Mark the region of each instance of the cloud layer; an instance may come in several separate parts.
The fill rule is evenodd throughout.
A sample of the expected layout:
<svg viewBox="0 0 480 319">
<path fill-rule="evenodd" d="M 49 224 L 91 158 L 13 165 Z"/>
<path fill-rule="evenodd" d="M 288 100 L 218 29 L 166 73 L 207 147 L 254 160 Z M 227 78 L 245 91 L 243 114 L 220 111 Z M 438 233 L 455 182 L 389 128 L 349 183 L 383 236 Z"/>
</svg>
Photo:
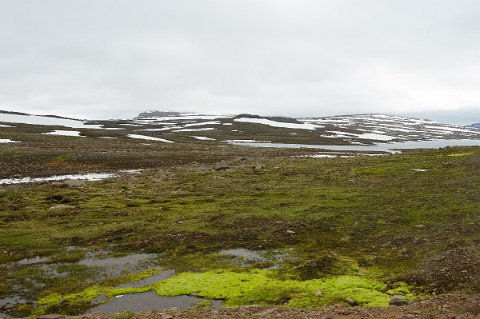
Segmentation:
<svg viewBox="0 0 480 319">
<path fill-rule="evenodd" d="M 464 110 L 480 110 L 480 43 L 477 38 L 480 33 L 480 5 L 479 1 L 411 0 L 400 1 L 386 0 L 241 0 L 166 1 L 148 0 L 125 1 L 121 0 L 2 0 L 0 6 L 0 108 L 40 113 L 56 113 L 89 117 L 122 117 L 134 115 L 147 108 L 220 113 L 254 112 L 264 114 L 305 115 L 376 112 L 407 113 Z"/>
</svg>

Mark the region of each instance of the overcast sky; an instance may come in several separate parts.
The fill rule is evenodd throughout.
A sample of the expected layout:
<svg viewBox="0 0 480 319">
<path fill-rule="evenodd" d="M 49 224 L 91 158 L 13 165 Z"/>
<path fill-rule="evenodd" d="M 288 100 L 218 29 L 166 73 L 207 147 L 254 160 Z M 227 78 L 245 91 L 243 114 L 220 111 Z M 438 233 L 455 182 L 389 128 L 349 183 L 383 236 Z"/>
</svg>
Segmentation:
<svg viewBox="0 0 480 319">
<path fill-rule="evenodd" d="M 480 1 L 476 0 L 230 0 L 41 0 L 0 0 L 0 109 L 40 113 L 53 113 L 91 118 L 109 118 L 130 117 L 146 109 L 225 113 L 250 113 L 300 116 L 374 112 L 387 113 L 424 114 L 462 117 L 464 122 L 480 122 Z"/>
</svg>

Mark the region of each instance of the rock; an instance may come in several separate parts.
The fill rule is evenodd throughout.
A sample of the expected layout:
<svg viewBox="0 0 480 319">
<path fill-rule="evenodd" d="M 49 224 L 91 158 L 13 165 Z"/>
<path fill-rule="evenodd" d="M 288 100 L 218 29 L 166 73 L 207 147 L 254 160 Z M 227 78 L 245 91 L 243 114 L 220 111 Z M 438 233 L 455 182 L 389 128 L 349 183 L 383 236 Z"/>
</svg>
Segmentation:
<svg viewBox="0 0 480 319">
<path fill-rule="evenodd" d="M 69 179 L 62 181 L 60 181 L 52 182 L 51 185 L 59 187 L 67 188 L 70 187 L 82 187 L 86 185 L 86 181 L 82 180 L 78 180 Z"/>
<path fill-rule="evenodd" d="M 289 230 L 287 230 L 286 233 L 291 234 L 295 234 L 295 231 Z"/>
<path fill-rule="evenodd" d="M 321 297 L 323 296 L 323 293 L 319 288 L 315 293 L 316 296 Z"/>
<path fill-rule="evenodd" d="M 253 168 L 256 170 L 260 170 L 265 168 L 265 165 L 261 163 L 256 163 Z"/>
<path fill-rule="evenodd" d="M 276 310 L 275 308 L 269 308 L 271 309 L 267 309 L 262 311 L 255 314 L 255 316 L 262 317 L 269 316 L 273 314 Z"/>
<path fill-rule="evenodd" d="M 226 170 L 230 168 L 230 166 L 223 162 L 220 162 L 215 164 L 214 169 L 217 171 Z"/>
<path fill-rule="evenodd" d="M 55 314 L 50 314 L 46 315 L 43 315 L 38 317 L 38 319 L 62 319 L 66 317 L 65 315 Z"/>
<path fill-rule="evenodd" d="M 350 298 L 345 298 L 345 301 L 351 306 L 356 306 L 357 304 L 358 303 L 354 300 Z"/>
<path fill-rule="evenodd" d="M 86 181 L 82 180 L 76 180 L 68 179 L 63 182 L 63 183 L 69 187 L 82 187 L 86 185 Z"/>
<path fill-rule="evenodd" d="M 405 296 L 401 295 L 393 295 L 389 303 L 389 305 L 401 306 L 404 305 L 408 304 L 408 303 Z"/>
<path fill-rule="evenodd" d="M 70 209 L 77 208 L 74 206 L 63 204 L 59 204 L 57 205 L 52 206 L 48 209 L 51 210 L 55 210 Z"/>
</svg>

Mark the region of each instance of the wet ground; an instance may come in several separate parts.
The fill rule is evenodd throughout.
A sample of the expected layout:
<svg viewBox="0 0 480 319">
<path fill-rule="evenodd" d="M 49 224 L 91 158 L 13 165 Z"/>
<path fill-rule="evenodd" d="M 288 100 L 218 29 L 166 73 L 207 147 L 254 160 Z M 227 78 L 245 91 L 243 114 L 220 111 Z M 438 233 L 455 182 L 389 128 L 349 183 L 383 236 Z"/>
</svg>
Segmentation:
<svg viewBox="0 0 480 319">
<path fill-rule="evenodd" d="M 44 177 L 24 177 L 20 178 L 0 179 L 0 185 L 3 184 L 9 185 L 14 184 L 37 183 L 43 182 L 60 181 L 70 180 L 91 181 L 97 181 L 109 178 L 116 177 L 127 174 L 135 174 L 140 173 L 140 170 L 122 170 L 115 173 L 99 173 L 77 174 L 59 175 Z"/>
<path fill-rule="evenodd" d="M 142 312 L 158 310 L 159 311 L 167 309 L 176 308 L 183 309 L 194 305 L 201 302 L 205 302 L 206 299 L 189 296 L 179 296 L 167 297 L 159 296 L 154 292 L 144 292 L 146 293 L 141 293 L 122 295 L 118 296 L 111 301 L 94 307 L 89 310 L 88 313 L 100 312 L 110 314 L 120 312 L 125 310 L 137 312 Z M 213 308 L 221 305 L 221 302 L 217 301 L 212 304 Z"/>
<path fill-rule="evenodd" d="M 112 277 L 117 277 L 123 274 L 134 273 L 154 267 L 158 265 L 157 255 L 153 254 L 146 254 L 144 253 L 134 254 L 118 257 L 103 257 L 102 254 L 96 253 L 88 253 L 86 257 L 78 262 L 79 265 L 98 268 L 107 276 Z"/>
</svg>

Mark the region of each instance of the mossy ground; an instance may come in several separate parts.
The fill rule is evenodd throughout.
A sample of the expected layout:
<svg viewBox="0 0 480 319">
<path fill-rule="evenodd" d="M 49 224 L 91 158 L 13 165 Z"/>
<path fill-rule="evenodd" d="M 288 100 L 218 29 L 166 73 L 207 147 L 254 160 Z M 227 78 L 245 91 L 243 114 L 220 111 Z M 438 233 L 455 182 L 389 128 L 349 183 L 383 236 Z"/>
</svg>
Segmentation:
<svg viewBox="0 0 480 319">
<path fill-rule="evenodd" d="M 378 306 L 387 306 L 391 295 L 397 291 L 393 289 L 385 292 L 386 285 L 374 280 L 357 276 L 337 276 L 324 279 L 300 280 L 280 280 L 272 273 L 262 270 L 246 272 L 214 271 L 202 273 L 184 273 L 153 285 L 154 290 L 160 295 L 170 295 L 193 294 L 210 299 L 226 299 L 226 306 L 235 306 L 251 304 L 283 304 L 293 307 L 303 307 L 320 306 L 334 302 L 344 302 L 346 298 L 351 298 L 361 305 Z M 407 296 L 413 298 L 412 294 L 407 290 Z"/>
<path fill-rule="evenodd" d="M 210 271 L 202 273 L 185 272 L 174 277 L 147 286 L 135 288 L 113 288 L 96 286 L 87 288 L 79 293 L 62 295 L 54 292 L 38 301 L 39 306 L 33 314 L 39 315 L 63 305 L 65 307 L 77 307 L 88 304 L 103 293 L 108 297 L 112 297 L 129 293 L 137 293 L 149 291 L 154 291 L 161 296 L 193 295 L 214 300 L 225 300 L 225 306 L 238 306 L 252 304 L 275 305 L 282 304 L 289 307 L 317 307 L 347 300 L 352 300 L 359 305 L 368 306 L 387 307 L 392 295 L 400 293 L 409 299 L 416 298 L 405 283 L 397 283 L 396 288 L 386 289 L 387 285 L 375 280 L 358 276 L 338 276 L 321 279 L 302 280 L 280 280 L 273 272 L 264 270 L 254 270 L 242 272 L 222 271 Z"/>
<path fill-rule="evenodd" d="M 228 295 L 228 305 L 247 304 L 256 301 L 294 306 L 319 305 L 342 298 L 365 285 L 370 287 L 355 294 L 361 304 L 385 304 L 384 282 L 391 288 L 394 282 L 409 280 L 410 275 L 436 255 L 458 246 L 477 247 L 479 242 L 480 148 L 470 148 L 409 152 L 394 156 L 326 159 L 293 158 L 275 150 L 241 150 L 241 157 L 234 156 L 236 148 L 205 148 L 196 146 L 175 157 L 173 149 L 166 149 L 158 164 L 148 154 L 150 169 L 140 175 L 89 183 L 77 188 L 51 184 L 3 186 L 0 191 L 0 271 L 5 274 L 0 289 L 0 297 L 18 293 L 34 300 L 43 300 L 49 311 L 76 313 L 85 310 L 85 302 L 98 292 L 99 287 L 113 287 L 118 278 L 104 278 L 99 282 L 92 268 L 75 263 L 89 250 L 106 250 L 114 254 L 127 254 L 142 251 L 162 255 L 161 267 L 175 269 L 182 274 L 152 288 L 162 294 L 167 294 L 168 283 L 185 278 L 192 282 L 200 277 L 204 282 L 217 275 L 222 283 L 234 283 L 241 276 L 251 276 L 253 284 L 269 279 L 268 285 L 244 295 Z M 42 155 L 35 159 L 41 162 L 44 155 L 51 167 L 83 167 L 80 149 L 49 154 L 40 148 L 32 148 L 29 156 Z M 221 249 L 246 248 L 272 255 L 265 260 L 238 264 L 235 259 L 218 254 Z M 98 167 L 123 167 L 118 158 L 126 161 L 130 157 L 111 151 L 98 160 Z M 7 146 L 10 151 L 1 155 L 2 165 L 7 166 L 9 156 L 20 160 L 29 150 L 22 146 Z M 194 293 L 211 298 L 221 298 L 225 291 L 212 289 L 213 285 L 203 292 L 185 288 L 175 293 Z M 17 260 L 37 256 L 48 257 L 47 265 L 16 265 Z M 231 168 L 224 171 L 210 170 L 216 160 L 225 160 Z M 323 293 L 323 298 L 310 299 L 318 286 Z M 274 251 L 288 252 L 283 258 L 275 257 Z M 83 163 L 90 169 L 94 167 L 90 158 Z M 262 169 L 252 168 L 258 161 L 266 166 Z M 57 304 L 58 298 L 76 301 Z M 60 203 L 69 205 L 59 209 L 51 208 Z M 461 281 L 448 287 L 463 288 Z M 419 280 L 423 288 L 433 283 Z M 201 161 L 202 154 L 210 153 L 205 161 Z"/>
</svg>

